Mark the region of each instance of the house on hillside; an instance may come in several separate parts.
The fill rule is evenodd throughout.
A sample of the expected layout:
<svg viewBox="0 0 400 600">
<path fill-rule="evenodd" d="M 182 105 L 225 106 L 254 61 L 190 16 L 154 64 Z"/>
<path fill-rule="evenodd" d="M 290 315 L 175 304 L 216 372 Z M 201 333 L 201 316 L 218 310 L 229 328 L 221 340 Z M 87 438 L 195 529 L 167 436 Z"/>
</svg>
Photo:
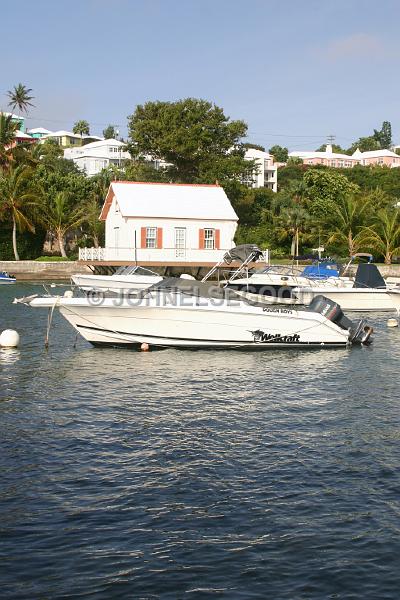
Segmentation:
<svg viewBox="0 0 400 600">
<path fill-rule="evenodd" d="M 243 182 L 250 187 L 258 188 L 265 187 L 277 193 L 277 174 L 278 170 L 277 166 L 274 162 L 273 156 L 266 152 L 253 148 L 247 148 L 244 158 L 248 160 L 254 160 L 258 169 L 258 173 L 250 180 Z"/>
<path fill-rule="evenodd" d="M 234 239 L 238 218 L 221 186 L 215 185 L 199 185 L 129 182 L 113 182 L 110 186 L 99 218 L 105 222 L 105 249 L 80 249 L 79 260 L 94 260 L 138 262 L 139 264 L 214 263 L 221 259 L 224 253 L 234 246 Z"/>
<path fill-rule="evenodd" d="M 124 160 L 130 159 L 130 154 L 124 149 L 126 144 L 116 139 L 107 139 L 86 144 L 84 146 L 68 148 L 64 150 L 64 158 L 73 160 L 76 165 L 89 176 L 98 174 L 102 169 L 112 165 L 122 166 Z"/>
<path fill-rule="evenodd" d="M 76 146 L 80 146 L 82 143 L 82 138 L 80 134 L 75 134 L 71 132 L 63 130 L 57 130 L 59 131 L 52 132 L 47 135 L 41 137 L 42 142 L 49 139 L 53 140 L 61 146 L 63 147 Z"/>
<path fill-rule="evenodd" d="M 361 151 L 357 149 L 352 156 L 359 159 L 361 165 L 368 166 L 387 166 L 393 168 L 400 167 L 400 156 L 391 150 L 385 149 L 370 151 L 361 152 Z"/>
<path fill-rule="evenodd" d="M 289 157 L 294 157 L 301 158 L 304 164 L 311 165 L 322 165 L 337 168 L 351 168 L 358 164 L 360 158 L 340 153 L 334 152 L 331 144 L 327 144 L 325 151 L 295 151 L 289 153 Z"/>
<path fill-rule="evenodd" d="M 311 165 L 323 165 L 336 168 L 351 168 L 357 165 L 368 166 L 387 166 L 392 168 L 396 167 L 400 167 L 400 156 L 391 150 L 385 149 L 362 152 L 358 149 L 351 155 L 333 152 L 332 145 L 327 144 L 325 151 L 317 151 L 313 152 L 305 151 L 297 151 L 289 153 L 289 157 L 297 157 L 302 159 L 304 164 Z"/>
<path fill-rule="evenodd" d="M 16 131 L 14 135 L 16 143 L 17 144 L 22 144 L 33 143 L 37 142 L 37 140 L 23 131 Z"/>
<path fill-rule="evenodd" d="M 40 139 L 43 137 L 50 135 L 52 132 L 49 130 L 42 127 L 38 127 L 36 128 L 28 129 L 27 132 L 30 136 L 36 139 Z"/>
<path fill-rule="evenodd" d="M 9 112 L 5 112 L 0 110 L 0 111 L 3 115 L 7 117 L 11 117 L 11 121 L 18 124 L 19 131 L 24 132 L 25 130 L 25 118 L 21 116 L 16 115 Z"/>
</svg>

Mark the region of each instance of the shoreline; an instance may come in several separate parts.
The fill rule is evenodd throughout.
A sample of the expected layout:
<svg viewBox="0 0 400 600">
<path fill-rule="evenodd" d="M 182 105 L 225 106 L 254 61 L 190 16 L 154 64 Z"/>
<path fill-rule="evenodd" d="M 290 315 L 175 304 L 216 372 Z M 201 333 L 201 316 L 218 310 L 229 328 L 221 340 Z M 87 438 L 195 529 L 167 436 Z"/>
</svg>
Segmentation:
<svg viewBox="0 0 400 600">
<path fill-rule="evenodd" d="M 87 265 L 79 261 L 51 261 L 47 262 L 27 260 L 19 261 L 0 261 L 0 271 L 5 271 L 16 277 L 17 281 L 67 280 L 70 280 L 72 274 L 92 274 L 93 272 Z M 400 279 L 400 264 L 384 265 L 386 264 L 376 264 L 383 277 L 396 278 Z M 349 272 L 351 275 L 355 275 L 356 266 L 352 266 Z"/>
<path fill-rule="evenodd" d="M 46 262 L 25 260 L 19 261 L 0 261 L 0 271 L 5 271 L 14 276 L 19 281 L 65 280 L 69 281 L 72 274 L 79 273 L 86 273 L 90 274 L 92 272 L 89 267 L 83 265 L 77 261 L 52 261 Z"/>
</svg>

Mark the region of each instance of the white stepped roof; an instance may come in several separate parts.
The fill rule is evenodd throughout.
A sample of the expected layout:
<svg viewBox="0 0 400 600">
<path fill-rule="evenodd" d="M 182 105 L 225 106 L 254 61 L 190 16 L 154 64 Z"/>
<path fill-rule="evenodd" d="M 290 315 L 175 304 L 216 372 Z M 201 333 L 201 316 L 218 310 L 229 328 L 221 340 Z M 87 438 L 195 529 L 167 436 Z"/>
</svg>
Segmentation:
<svg viewBox="0 0 400 600">
<path fill-rule="evenodd" d="M 345 154 L 326 151 L 314 151 L 316 152 L 308 151 L 294 151 L 289 153 L 289 157 L 296 157 L 304 159 L 318 158 L 322 158 L 332 160 L 338 159 L 343 160 L 354 160 L 358 157 Z"/>
<path fill-rule="evenodd" d="M 47 136 L 45 137 L 61 137 L 65 136 L 77 138 L 81 139 L 81 137 L 79 134 L 75 134 L 72 132 L 64 130 L 60 130 L 58 131 L 52 132 Z"/>
<path fill-rule="evenodd" d="M 395 157 L 399 158 L 399 155 L 392 151 L 387 149 L 382 149 L 378 150 L 361 152 L 358 149 L 358 153 L 357 155 L 357 151 L 352 155 L 354 156 L 358 156 L 361 158 L 375 158 L 388 156 L 391 157 Z"/>
<path fill-rule="evenodd" d="M 122 217 L 144 217 L 213 220 L 239 220 L 231 204 L 222 187 L 215 185 L 165 184 L 157 183 L 124 182 L 113 182 L 110 186 L 101 214 L 100 218 L 105 220 L 115 194 Z"/>
<path fill-rule="evenodd" d="M 95 141 L 84 145 L 82 148 L 87 149 L 99 148 L 109 146 L 117 146 L 121 147 L 126 145 L 126 143 L 120 141 L 115 139 L 110 139 L 104 140 L 106 139 L 99 138 L 99 141 Z M 86 136 L 89 137 L 96 137 L 94 136 Z"/>
<path fill-rule="evenodd" d="M 52 134 L 52 131 L 49 130 L 42 127 L 40 127 L 36 128 L 28 129 L 27 131 L 29 134 L 40 133 L 48 135 L 48 134 Z"/>
<path fill-rule="evenodd" d="M 16 131 L 14 135 L 16 138 L 23 139 L 33 139 L 32 136 L 31 136 L 24 132 L 19 130 L 20 131 Z"/>
</svg>

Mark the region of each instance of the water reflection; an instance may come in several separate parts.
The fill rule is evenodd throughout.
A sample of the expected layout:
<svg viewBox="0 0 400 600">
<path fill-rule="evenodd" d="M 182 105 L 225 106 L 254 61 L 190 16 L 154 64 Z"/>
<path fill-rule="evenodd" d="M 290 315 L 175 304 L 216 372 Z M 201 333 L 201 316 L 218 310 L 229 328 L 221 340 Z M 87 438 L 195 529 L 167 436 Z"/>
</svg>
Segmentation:
<svg viewBox="0 0 400 600">
<path fill-rule="evenodd" d="M 9 364 L 13 364 L 20 359 L 21 355 L 20 350 L 15 348 L 0 348 L 0 366 Z"/>
</svg>

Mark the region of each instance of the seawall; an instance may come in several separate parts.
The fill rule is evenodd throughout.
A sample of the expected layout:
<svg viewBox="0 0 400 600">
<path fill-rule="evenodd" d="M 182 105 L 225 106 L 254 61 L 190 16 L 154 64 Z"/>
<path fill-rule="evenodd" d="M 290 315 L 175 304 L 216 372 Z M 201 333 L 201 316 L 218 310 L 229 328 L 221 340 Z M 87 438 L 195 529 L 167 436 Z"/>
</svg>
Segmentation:
<svg viewBox="0 0 400 600">
<path fill-rule="evenodd" d="M 18 280 L 69 280 L 74 273 L 93 273 L 87 264 L 77 261 L 62 261 L 48 262 L 26 261 L 22 260 L 20 261 L 0 261 L 0 271 L 6 271 Z M 400 278 L 400 264 L 388 265 L 379 264 L 378 267 L 383 277 Z M 178 276 L 183 272 L 189 273 L 198 278 L 200 274 L 196 270 L 196 273 L 187 268 L 182 267 L 180 268 L 172 268 L 168 276 Z M 354 276 L 358 265 L 354 265 L 349 270 L 348 274 Z M 162 269 L 154 269 L 162 275 L 166 275 L 164 267 L 164 273 Z M 209 270 L 208 266 L 205 271 Z M 92 265 L 96 265 L 95 261 Z"/>
<path fill-rule="evenodd" d="M 0 261 L 0 271 L 5 271 L 16 277 L 17 281 L 26 280 L 69 280 L 72 274 L 77 273 L 91 273 L 90 268 L 76 261 L 44 262 L 34 261 Z"/>
</svg>

